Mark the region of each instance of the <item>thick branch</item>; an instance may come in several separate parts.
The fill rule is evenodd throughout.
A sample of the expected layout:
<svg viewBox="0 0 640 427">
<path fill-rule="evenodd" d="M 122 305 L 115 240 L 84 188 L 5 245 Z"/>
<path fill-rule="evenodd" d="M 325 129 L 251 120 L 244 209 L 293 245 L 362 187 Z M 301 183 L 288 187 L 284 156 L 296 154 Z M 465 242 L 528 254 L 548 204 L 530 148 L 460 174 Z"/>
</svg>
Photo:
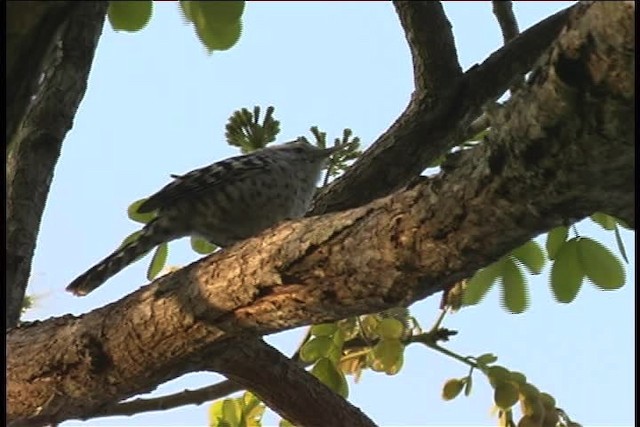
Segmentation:
<svg viewBox="0 0 640 427">
<path fill-rule="evenodd" d="M 8 136 L 12 140 L 7 159 L 6 182 L 7 198 L 6 212 L 8 224 L 6 246 L 6 318 L 8 326 L 14 326 L 18 321 L 30 272 L 32 259 L 44 207 L 63 139 L 70 128 L 79 103 L 85 92 L 87 79 L 97 41 L 102 29 L 107 2 L 78 2 L 72 7 L 51 7 L 51 11 L 43 9 L 42 2 L 25 2 L 39 13 L 35 13 L 45 24 L 37 26 L 37 33 L 33 38 L 30 32 L 25 37 L 29 41 L 24 41 L 18 37 L 10 38 L 10 52 L 18 48 L 33 48 L 16 59 L 17 54 L 9 55 L 10 65 L 7 86 L 16 85 L 8 94 L 15 98 L 7 101 L 16 102 L 7 109 L 8 119 L 15 121 L 16 133 Z M 33 72 L 39 78 L 44 76 L 39 89 L 31 101 Z M 20 116 L 25 100 L 31 100 L 24 116 Z M 26 7 L 9 2 L 8 11 Z M 9 28 L 19 25 L 12 21 Z M 56 23 L 61 19 L 65 19 L 63 24 Z M 40 68 L 38 60 L 45 62 Z M 32 52 L 35 58 L 28 58 Z"/>
<path fill-rule="evenodd" d="M 92 417 L 108 415 L 132 415 L 142 411 L 163 410 L 189 404 L 201 404 L 226 396 L 231 393 L 245 389 L 250 389 L 255 393 L 266 397 L 264 401 L 281 415 L 297 425 L 312 426 L 323 426 L 340 425 L 348 421 L 349 425 L 371 426 L 375 425 L 363 413 L 305 371 L 301 364 L 293 362 L 263 341 L 234 339 L 210 357 L 211 363 L 209 369 L 223 374 L 229 378 L 236 378 L 238 382 L 228 380 L 193 391 L 188 390 L 168 396 L 151 399 L 138 399 L 128 402 L 121 403 L 92 414 Z M 286 387 L 274 387 L 273 384 L 286 384 Z M 204 361 L 209 356 L 203 356 Z"/>
<path fill-rule="evenodd" d="M 534 236 L 556 226 L 601 211 L 617 215 L 634 226 L 634 128 L 634 45 L 634 9 L 632 3 L 602 2 L 580 7 L 567 31 L 535 71 L 531 83 L 492 116 L 492 133 L 484 143 L 451 159 L 439 176 L 357 209 L 290 222 L 163 277 L 116 302 L 79 317 L 67 316 L 22 326 L 8 333 L 8 419 L 23 422 L 53 422 L 89 415 L 98 407 L 153 389 L 156 385 L 186 373 L 206 368 L 239 335 L 262 335 L 300 326 L 371 312 L 420 300 L 471 274 Z M 251 381 L 237 371 L 235 380 Z M 261 389 L 263 399 L 274 398 Z"/>
<path fill-rule="evenodd" d="M 430 100 L 433 105 L 440 95 L 448 90 L 462 75 L 462 70 L 457 58 L 457 52 L 450 24 L 439 1 L 412 1 L 402 0 L 393 2 L 406 37 L 412 55 L 414 74 L 415 90 L 417 94 L 425 94 Z"/>
<path fill-rule="evenodd" d="M 139 398 L 132 400 L 118 403 L 103 408 L 99 411 L 92 414 L 92 418 L 119 415 L 132 415 L 144 412 L 158 411 L 165 410 L 187 405 L 199 405 L 225 397 L 235 392 L 241 391 L 245 389 L 242 385 L 233 381 L 227 379 L 211 385 L 192 390 L 189 389 L 174 393 L 151 398 Z M 356 337 L 345 342 L 343 345 L 343 350 L 354 349 L 359 349 L 376 344 L 377 340 L 365 342 L 360 338 Z M 287 363 L 294 362 L 303 368 L 309 367 L 310 363 L 300 361 L 300 349 L 302 345 L 309 337 L 308 332 L 300 346 L 290 359 L 284 358 L 281 363 Z M 405 343 L 416 342 L 415 337 Z M 264 349 L 260 351 L 269 351 Z"/>
<path fill-rule="evenodd" d="M 415 95 L 409 106 L 385 133 L 379 137 L 376 141 L 345 174 L 321 191 L 315 200 L 313 214 L 338 211 L 363 205 L 401 188 L 418 175 L 434 160 L 458 143 L 463 141 L 470 123 L 480 115 L 482 106 L 489 101 L 496 99 L 508 89 L 514 78 L 528 72 L 536 61 L 556 37 L 568 18 L 570 9 L 559 12 L 530 28 L 508 44 L 493 54 L 479 66 L 475 66 L 468 70 L 447 93 L 441 96 L 436 107 L 432 106 L 427 94 Z"/>
<path fill-rule="evenodd" d="M 33 96 L 37 91 L 43 69 L 47 68 L 46 63 L 50 61 L 53 50 L 63 28 L 67 22 L 66 18 L 73 9 L 72 2 L 62 1 L 53 2 L 35 1 L 6 1 L 7 24 L 6 35 L 7 54 L 6 87 L 7 98 L 6 103 L 6 140 L 7 150 L 15 137 Z"/>
<path fill-rule="evenodd" d="M 252 340 L 235 341 L 232 345 L 227 345 L 222 352 L 218 352 L 211 358 L 214 362 L 212 368 L 256 393 L 269 407 L 297 425 L 308 426 L 338 426 L 346 423 L 350 426 L 375 426 L 375 424 L 359 410 L 331 390 L 312 375 L 308 374 L 303 368 L 292 362 L 271 346 Z M 279 383 L 287 384 L 285 387 L 273 387 Z"/>
</svg>

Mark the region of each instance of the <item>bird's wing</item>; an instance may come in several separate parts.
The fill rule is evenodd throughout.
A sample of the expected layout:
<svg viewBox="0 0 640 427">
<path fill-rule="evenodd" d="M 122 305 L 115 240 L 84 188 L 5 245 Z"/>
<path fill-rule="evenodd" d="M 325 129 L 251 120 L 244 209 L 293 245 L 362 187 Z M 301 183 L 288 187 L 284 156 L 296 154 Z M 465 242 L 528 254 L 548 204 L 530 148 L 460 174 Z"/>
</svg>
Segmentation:
<svg viewBox="0 0 640 427">
<path fill-rule="evenodd" d="M 192 171 L 183 175 L 171 175 L 175 180 L 148 198 L 138 209 L 139 213 L 151 212 L 174 203 L 180 199 L 192 197 L 204 190 L 213 190 L 221 185 L 240 181 L 248 177 L 259 173 L 268 167 L 269 163 L 266 159 L 256 156 L 236 156 Z"/>
</svg>

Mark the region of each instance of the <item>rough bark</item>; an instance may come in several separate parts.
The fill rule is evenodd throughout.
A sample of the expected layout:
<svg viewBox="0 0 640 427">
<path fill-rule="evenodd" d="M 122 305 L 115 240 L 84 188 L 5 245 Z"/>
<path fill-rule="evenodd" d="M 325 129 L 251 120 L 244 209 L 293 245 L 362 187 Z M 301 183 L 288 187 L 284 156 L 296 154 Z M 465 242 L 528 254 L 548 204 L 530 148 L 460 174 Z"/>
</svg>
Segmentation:
<svg viewBox="0 0 640 427">
<path fill-rule="evenodd" d="M 8 327 L 14 326 L 19 318 L 29 276 L 39 227 L 53 173 L 64 137 L 72 125 L 73 118 L 85 91 L 87 79 L 96 45 L 102 29 L 107 2 L 7 2 L 7 152 L 6 187 L 7 195 L 6 286 L 6 321 Z"/>
<path fill-rule="evenodd" d="M 420 300 L 471 274 L 536 235 L 558 225 L 601 211 L 616 215 L 634 226 L 634 99 L 634 5 L 629 2 L 604 2 L 580 7 L 549 53 L 541 59 L 530 82 L 502 109 L 491 112 L 493 132 L 483 144 L 450 158 L 440 175 L 417 182 L 413 186 L 359 208 L 290 222 L 161 278 L 114 303 L 76 318 L 70 315 L 25 325 L 8 332 L 8 419 L 23 422 L 51 422 L 89 415 L 103 405 L 150 390 L 159 384 L 184 373 L 211 367 L 211 359 L 226 353 L 236 336 L 259 336 L 291 328 L 371 312 Z M 276 394 L 265 388 L 262 395 L 268 402 Z M 242 351 L 257 358 L 248 344 Z"/>
<path fill-rule="evenodd" d="M 41 73 L 50 59 L 50 55 L 61 32 L 67 21 L 67 17 L 73 8 L 71 2 L 64 1 L 54 2 L 30 1 L 7 1 L 6 5 L 7 21 L 6 35 L 7 53 L 6 85 L 7 101 L 6 118 L 7 122 L 6 133 L 7 149 L 13 139 L 30 103 L 31 98 L 36 92 Z"/>
</svg>

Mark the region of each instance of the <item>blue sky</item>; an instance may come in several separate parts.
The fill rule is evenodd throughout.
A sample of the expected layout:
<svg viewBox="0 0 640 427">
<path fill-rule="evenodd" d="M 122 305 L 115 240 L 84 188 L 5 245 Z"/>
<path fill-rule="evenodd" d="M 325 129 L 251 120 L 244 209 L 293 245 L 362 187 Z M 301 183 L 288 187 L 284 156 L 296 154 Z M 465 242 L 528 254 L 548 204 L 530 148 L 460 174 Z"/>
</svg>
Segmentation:
<svg viewBox="0 0 640 427">
<path fill-rule="evenodd" d="M 224 141 L 224 123 L 237 108 L 274 105 L 281 124 L 280 142 L 308 133 L 309 126 L 316 125 L 333 137 L 349 126 L 368 145 L 383 132 L 406 106 L 412 90 L 412 69 L 409 51 L 391 3 L 382 2 L 259 2 L 247 4 L 242 38 L 232 50 L 207 56 L 190 27 L 182 23 L 176 3 L 154 3 L 154 15 L 148 27 L 136 34 L 114 33 L 107 23 L 99 45 L 86 94 L 64 146 L 51 188 L 36 251 L 29 291 L 38 298 L 37 306 L 24 317 L 30 319 L 85 312 L 120 298 L 144 283 L 148 257 L 127 269 L 90 296 L 79 300 L 64 292 L 64 287 L 77 275 L 112 251 L 137 225 L 126 218 L 126 207 L 133 201 L 149 195 L 168 182 L 170 174 L 182 173 L 238 153 Z M 522 315 L 511 315 L 500 309 L 498 291 L 493 291 L 481 304 L 447 317 L 445 326 L 460 331 L 447 347 L 466 356 L 492 352 L 499 356 L 499 363 L 526 374 L 530 381 L 557 398 L 559 406 L 584 425 L 632 425 L 634 412 L 634 351 L 635 249 L 633 233 L 625 232 L 624 239 L 630 257 L 625 288 L 614 292 L 600 292 L 587 283 L 572 305 L 555 304 L 548 289 L 547 274 L 531 278 L 531 309 Z M 441 385 L 449 378 L 466 376 L 466 367 L 419 346 L 408 347 L 402 372 L 394 377 L 366 371 L 358 385 L 351 384 L 350 399 L 380 425 L 496 425 L 490 413 L 492 393 L 484 378 L 476 375 L 472 396 L 444 403 L 440 398 Z M 465 70 L 501 46 L 501 36 L 488 2 L 451 2 L 444 5 L 452 23 L 461 62 Z M 68 426 L 161 425 L 206 425 L 208 405 L 188 406 L 172 411 L 64 423 Z M 564 7 L 567 2 L 517 2 L 514 7 L 522 29 Z M 220 377 L 195 373 L 161 386 L 154 394 L 164 394 L 211 384 Z M 428 327 L 438 315 L 439 295 L 410 307 L 422 325 Z M 170 245 L 169 265 L 183 265 L 197 258 L 185 239 Z M 267 338 L 289 355 L 298 343 L 304 330 L 296 330 Z M 580 232 L 615 248 L 612 236 L 587 222 L 579 225 Z M 278 417 L 269 414 L 266 425 L 277 424 Z"/>
</svg>

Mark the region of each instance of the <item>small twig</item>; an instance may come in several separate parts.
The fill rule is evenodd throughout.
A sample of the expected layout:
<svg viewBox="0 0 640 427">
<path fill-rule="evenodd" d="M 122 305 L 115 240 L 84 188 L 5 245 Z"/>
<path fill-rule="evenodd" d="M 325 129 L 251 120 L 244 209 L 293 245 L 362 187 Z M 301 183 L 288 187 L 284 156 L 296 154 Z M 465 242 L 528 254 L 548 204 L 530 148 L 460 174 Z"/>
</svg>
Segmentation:
<svg viewBox="0 0 640 427">
<path fill-rule="evenodd" d="M 493 12 L 500 26 L 503 37 L 504 44 L 507 44 L 511 40 L 519 35 L 520 33 L 519 27 L 514 13 L 513 12 L 512 1 L 502 0 L 492 0 L 493 8 Z M 524 76 L 518 76 L 511 85 L 510 90 L 512 94 L 523 86 L 524 82 Z"/>
<path fill-rule="evenodd" d="M 130 416 L 145 412 L 165 410 L 187 405 L 199 405 L 227 396 L 232 393 L 239 391 L 244 390 L 244 387 L 230 380 L 225 380 L 215 384 L 194 390 L 186 390 L 176 393 L 155 398 L 144 399 L 140 398 L 130 401 L 118 403 L 107 407 L 100 411 L 92 414 L 90 418 L 121 415 Z"/>
<path fill-rule="evenodd" d="M 464 357 L 441 346 L 436 343 L 430 335 L 430 333 L 422 334 L 412 337 L 411 342 L 420 343 L 436 351 L 459 361 L 473 368 L 478 368 L 477 364 L 468 358 Z"/>
<path fill-rule="evenodd" d="M 446 309 L 442 309 L 440 314 L 438 318 L 430 330 L 429 333 L 432 333 L 438 330 L 447 312 L 447 310 Z"/>
</svg>

